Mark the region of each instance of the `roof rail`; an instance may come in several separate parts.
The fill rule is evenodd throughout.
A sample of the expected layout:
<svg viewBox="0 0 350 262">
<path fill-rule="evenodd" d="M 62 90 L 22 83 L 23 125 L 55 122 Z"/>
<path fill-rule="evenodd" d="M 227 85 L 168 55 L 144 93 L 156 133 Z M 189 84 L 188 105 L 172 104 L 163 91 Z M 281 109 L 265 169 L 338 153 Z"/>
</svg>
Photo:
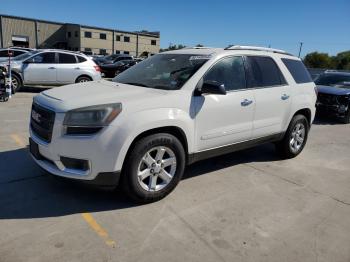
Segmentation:
<svg viewBox="0 0 350 262">
<path fill-rule="evenodd" d="M 263 51 L 276 53 L 288 55 L 293 56 L 292 54 L 288 53 L 287 52 L 283 50 L 270 48 L 254 46 L 246 46 L 234 45 L 230 45 L 227 47 L 223 49 L 226 50 L 246 50 L 259 51 Z"/>
<path fill-rule="evenodd" d="M 199 46 L 195 46 L 193 47 L 185 47 L 182 49 L 213 49 L 213 47 L 209 47 Z"/>
</svg>

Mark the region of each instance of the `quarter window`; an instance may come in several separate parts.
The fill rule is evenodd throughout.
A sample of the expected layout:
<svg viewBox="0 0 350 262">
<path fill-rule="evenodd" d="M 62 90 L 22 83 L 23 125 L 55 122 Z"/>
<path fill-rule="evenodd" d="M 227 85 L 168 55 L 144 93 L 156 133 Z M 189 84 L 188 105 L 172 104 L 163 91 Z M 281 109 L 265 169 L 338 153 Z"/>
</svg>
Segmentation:
<svg viewBox="0 0 350 262">
<path fill-rule="evenodd" d="M 246 87 L 245 71 L 244 67 L 243 58 L 241 57 L 227 57 L 220 60 L 208 71 L 204 77 L 204 81 L 212 81 L 216 82 L 225 86 L 226 91 L 245 89 Z"/>
<path fill-rule="evenodd" d="M 61 53 L 59 53 L 59 63 L 62 64 L 72 64 L 77 62 L 76 59 L 77 58 L 73 55 Z"/>
<path fill-rule="evenodd" d="M 249 87 L 268 87 L 282 85 L 287 84 L 280 70 L 277 65 L 272 58 L 268 57 L 256 56 L 247 56 L 247 62 L 249 70 L 249 77 L 247 78 Z"/>
<path fill-rule="evenodd" d="M 81 63 L 85 62 L 87 60 L 85 58 L 81 56 L 77 56 L 78 62 Z"/>
<path fill-rule="evenodd" d="M 303 63 L 299 60 L 297 60 L 282 58 L 282 62 L 284 63 L 288 70 L 291 74 L 295 81 L 295 82 L 299 84 L 304 83 L 312 82 L 311 76 L 310 75 Z"/>
<path fill-rule="evenodd" d="M 36 63 L 51 64 L 55 63 L 55 53 L 49 52 L 45 53 L 42 53 L 37 55 L 33 58 L 33 62 Z"/>
</svg>

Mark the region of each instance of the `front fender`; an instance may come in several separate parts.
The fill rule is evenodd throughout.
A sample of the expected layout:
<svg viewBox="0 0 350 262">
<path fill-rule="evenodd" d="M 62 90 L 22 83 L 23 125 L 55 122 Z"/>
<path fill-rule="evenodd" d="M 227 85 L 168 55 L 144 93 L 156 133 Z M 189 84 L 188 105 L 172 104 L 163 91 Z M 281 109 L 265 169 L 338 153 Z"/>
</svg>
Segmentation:
<svg viewBox="0 0 350 262">
<path fill-rule="evenodd" d="M 116 128 L 116 132 L 114 140 L 116 143 L 115 148 L 117 148 L 115 170 L 121 170 L 127 153 L 131 145 L 135 138 L 144 132 L 157 128 L 166 127 L 176 127 L 181 129 L 185 135 L 187 140 L 189 153 L 193 151 L 193 136 L 194 122 L 190 117 L 188 113 L 180 109 L 168 108 L 156 108 L 158 109 L 153 109 L 136 112 L 116 120 L 112 125 Z"/>
</svg>

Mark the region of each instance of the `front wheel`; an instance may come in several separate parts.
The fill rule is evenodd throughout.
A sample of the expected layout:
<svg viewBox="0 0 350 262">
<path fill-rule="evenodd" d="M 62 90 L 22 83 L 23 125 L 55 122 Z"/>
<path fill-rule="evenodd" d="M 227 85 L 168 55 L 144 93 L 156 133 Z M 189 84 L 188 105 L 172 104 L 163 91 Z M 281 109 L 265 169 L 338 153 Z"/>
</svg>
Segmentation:
<svg viewBox="0 0 350 262">
<path fill-rule="evenodd" d="M 153 202 L 162 199 L 172 191 L 181 179 L 185 166 L 185 154 L 184 149 L 180 141 L 175 136 L 164 133 L 147 136 L 147 137 L 140 139 L 131 150 L 132 150 L 123 169 L 122 180 L 122 185 L 125 192 L 133 199 L 138 202 L 145 203 Z"/>
<path fill-rule="evenodd" d="M 349 124 L 350 122 L 350 104 L 349 104 L 347 112 L 345 114 L 344 118 L 342 118 L 342 123 L 347 124 Z"/>
<path fill-rule="evenodd" d="M 12 79 L 12 93 L 14 94 L 20 90 L 22 86 L 22 82 L 20 78 L 16 75 L 14 74 L 13 73 L 11 77 Z"/>
<path fill-rule="evenodd" d="M 303 149 L 306 143 L 308 136 L 309 126 L 308 121 L 305 116 L 301 115 L 295 115 L 292 119 L 283 139 L 280 142 L 276 143 L 276 148 L 279 153 L 282 157 L 287 159 L 296 157 Z"/>
</svg>

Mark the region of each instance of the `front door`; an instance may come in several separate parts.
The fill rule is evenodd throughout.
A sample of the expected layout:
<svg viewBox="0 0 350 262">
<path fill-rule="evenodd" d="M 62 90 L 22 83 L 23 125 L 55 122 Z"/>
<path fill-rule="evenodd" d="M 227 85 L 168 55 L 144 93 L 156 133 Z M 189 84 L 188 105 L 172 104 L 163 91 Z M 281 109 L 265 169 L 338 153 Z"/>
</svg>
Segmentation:
<svg viewBox="0 0 350 262">
<path fill-rule="evenodd" d="M 22 70 L 24 78 L 24 83 L 27 84 L 43 84 L 43 85 L 56 83 L 56 76 L 57 72 L 56 65 L 56 57 L 55 52 L 45 52 L 37 55 L 31 58 L 24 62 Z"/>
<path fill-rule="evenodd" d="M 204 95 L 194 97 L 195 113 L 194 112 L 195 122 L 195 130 L 196 152 L 201 151 L 241 142 L 251 139 L 252 133 L 252 127 L 255 103 L 254 95 L 254 91 L 246 89 L 246 82 L 243 58 L 239 56 L 233 56 L 231 57 L 226 57 L 220 60 L 207 72 L 203 78 L 203 82 L 208 81 L 214 81 L 224 85 L 227 92 L 227 95 L 202 94 Z"/>
</svg>

